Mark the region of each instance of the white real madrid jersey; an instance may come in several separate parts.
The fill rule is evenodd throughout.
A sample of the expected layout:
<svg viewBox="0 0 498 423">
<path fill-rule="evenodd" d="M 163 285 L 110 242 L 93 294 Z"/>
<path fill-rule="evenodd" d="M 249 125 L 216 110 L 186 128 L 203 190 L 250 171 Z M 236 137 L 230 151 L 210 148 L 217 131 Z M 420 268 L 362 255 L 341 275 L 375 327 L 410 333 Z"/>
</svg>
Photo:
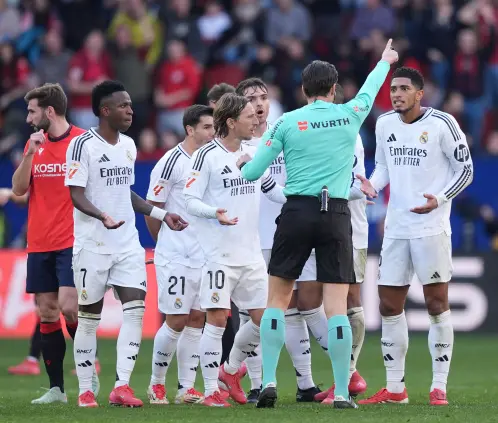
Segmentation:
<svg viewBox="0 0 498 423">
<path fill-rule="evenodd" d="M 376 167 L 370 178 L 373 186 L 378 191 L 390 183 L 390 195 L 385 225 L 385 237 L 407 239 L 436 235 L 443 232 L 451 234 L 450 219 L 452 199 L 471 183 L 473 176 L 473 164 L 465 136 L 455 119 L 451 115 L 428 107 L 422 116 L 411 124 L 405 124 L 397 113 L 393 111 L 380 116 L 377 121 L 376 130 Z M 423 194 L 431 194 L 437 196 L 439 206 L 428 214 L 414 214 L 410 209 L 425 204 L 427 200 Z"/>
<path fill-rule="evenodd" d="M 189 222 L 189 226 L 181 232 L 170 230 L 164 222 L 159 232 L 155 252 L 155 261 L 158 265 L 162 261 L 169 261 L 193 268 L 199 268 L 205 263 L 202 251 L 196 237 L 195 218 L 187 213 L 183 191 L 191 165 L 191 158 L 180 144 L 162 156 L 151 173 L 150 183 L 147 195 L 148 200 L 160 203 L 165 203 L 164 207 L 168 212 L 177 213 Z"/>
<path fill-rule="evenodd" d="M 85 188 L 85 196 L 95 207 L 112 217 L 116 221 L 125 221 L 123 225 L 117 229 L 107 230 L 101 221 L 74 209 L 74 253 L 82 249 L 102 254 L 110 254 L 126 252 L 140 247 L 138 234 L 135 224 L 135 215 L 131 200 L 131 187 L 134 183 L 134 168 L 137 152 L 134 140 L 123 134 L 119 134 L 119 142 L 114 145 L 108 143 L 93 128 L 71 141 L 66 154 L 67 170 L 65 180 L 65 186 L 77 186 Z"/>
<path fill-rule="evenodd" d="M 351 214 L 351 219 L 353 234 L 353 247 L 356 249 L 364 249 L 368 248 L 368 222 L 366 214 L 366 198 L 364 197 L 359 199 L 349 201 L 348 203 Z M 364 149 L 360 135 L 358 135 L 355 147 L 355 152 L 354 163 L 352 173 L 352 186 L 354 185 L 358 189 L 360 189 L 361 181 L 354 176 L 358 174 L 365 176 L 364 155 Z"/>
</svg>

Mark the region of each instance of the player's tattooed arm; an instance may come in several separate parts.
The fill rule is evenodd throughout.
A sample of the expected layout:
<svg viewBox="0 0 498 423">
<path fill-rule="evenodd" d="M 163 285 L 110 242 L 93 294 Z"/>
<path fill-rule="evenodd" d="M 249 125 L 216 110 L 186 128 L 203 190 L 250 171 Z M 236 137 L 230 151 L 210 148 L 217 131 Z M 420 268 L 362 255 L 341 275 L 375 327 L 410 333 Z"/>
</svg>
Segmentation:
<svg viewBox="0 0 498 423">
<path fill-rule="evenodd" d="M 76 209 L 85 214 L 101 221 L 107 229 L 116 229 L 123 225 L 124 221 L 115 222 L 113 218 L 109 216 L 104 212 L 101 211 L 96 207 L 88 199 L 85 195 L 85 187 L 75 186 L 69 186 L 70 192 L 71 197 L 73 205 Z"/>
</svg>

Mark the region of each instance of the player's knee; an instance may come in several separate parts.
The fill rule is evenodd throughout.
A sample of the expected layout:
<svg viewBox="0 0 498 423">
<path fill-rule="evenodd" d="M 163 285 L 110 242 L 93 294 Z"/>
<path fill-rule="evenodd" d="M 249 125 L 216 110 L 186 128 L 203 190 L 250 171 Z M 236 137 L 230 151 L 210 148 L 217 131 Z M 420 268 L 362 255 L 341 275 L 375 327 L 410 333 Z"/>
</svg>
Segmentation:
<svg viewBox="0 0 498 423">
<path fill-rule="evenodd" d="M 347 301 L 347 308 L 349 309 L 362 306 L 361 299 L 360 291 L 358 288 L 357 290 L 355 285 L 351 285 L 351 286 L 348 292 Z"/>
<path fill-rule="evenodd" d="M 60 309 L 57 300 L 53 299 L 44 298 L 43 300 L 38 300 L 38 308 L 40 317 L 42 321 L 53 321 L 57 320 L 60 314 Z"/>
<path fill-rule="evenodd" d="M 228 314 L 228 310 L 222 309 L 210 309 L 212 310 L 208 310 L 207 315 L 206 322 L 209 324 L 217 327 L 221 327 L 225 328 L 227 323 Z"/>
<path fill-rule="evenodd" d="M 77 304 L 64 304 L 63 306 L 62 304 L 60 310 L 64 317 L 67 322 L 70 323 L 76 322 L 78 317 L 78 309 Z"/>
<path fill-rule="evenodd" d="M 428 313 L 433 316 L 439 315 L 448 310 L 449 310 L 449 305 L 448 298 L 443 295 L 432 295 L 430 296 L 426 296 L 426 305 Z"/>
<path fill-rule="evenodd" d="M 144 314 L 145 310 L 145 301 L 141 300 L 134 300 L 122 304 L 123 310 L 123 318 L 137 324 L 142 324 Z"/>
<path fill-rule="evenodd" d="M 404 309 L 404 302 L 399 302 L 391 298 L 380 298 L 380 302 L 379 309 L 381 315 L 386 317 L 389 316 L 396 316 L 402 314 Z"/>
<path fill-rule="evenodd" d="M 187 324 L 189 327 L 196 328 L 203 328 L 205 323 L 206 318 L 205 313 L 198 311 L 191 311 L 190 315 L 189 315 Z"/>
<path fill-rule="evenodd" d="M 166 324 L 172 329 L 177 332 L 182 332 L 186 325 L 189 317 L 188 315 L 167 315 L 166 318 Z"/>
<path fill-rule="evenodd" d="M 305 311 L 313 310 L 318 308 L 322 305 L 322 300 L 321 296 L 311 296 L 299 295 L 297 301 L 297 308 L 300 312 Z"/>
</svg>

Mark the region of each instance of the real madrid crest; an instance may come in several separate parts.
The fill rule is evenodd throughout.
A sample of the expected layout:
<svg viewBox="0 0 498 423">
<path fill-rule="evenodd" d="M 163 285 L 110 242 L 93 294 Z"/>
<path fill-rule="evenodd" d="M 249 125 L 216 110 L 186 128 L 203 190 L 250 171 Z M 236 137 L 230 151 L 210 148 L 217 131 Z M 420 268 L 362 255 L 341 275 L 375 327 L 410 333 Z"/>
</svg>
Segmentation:
<svg viewBox="0 0 498 423">
<path fill-rule="evenodd" d="M 426 144 L 428 141 L 428 132 L 423 132 L 420 137 L 419 139 L 422 144 Z"/>
<path fill-rule="evenodd" d="M 174 306 L 177 309 L 181 309 L 182 305 L 183 305 L 181 300 L 180 298 L 176 298 L 176 300 Z"/>
<path fill-rule="evenodd" d="M 219 301 L 219 297 L 218 292 L 217 294 L 216 292 L 212 294 L 211 301 L 214 303 L 218 303 Z"/>
<path fill-rule="evenodd" d="M 89 298 L 88 297 L 87 293 L 85 289 L 83 289 L 81 293 L 81 298 L 84 302 L 85 301 Z"/>
</svg>

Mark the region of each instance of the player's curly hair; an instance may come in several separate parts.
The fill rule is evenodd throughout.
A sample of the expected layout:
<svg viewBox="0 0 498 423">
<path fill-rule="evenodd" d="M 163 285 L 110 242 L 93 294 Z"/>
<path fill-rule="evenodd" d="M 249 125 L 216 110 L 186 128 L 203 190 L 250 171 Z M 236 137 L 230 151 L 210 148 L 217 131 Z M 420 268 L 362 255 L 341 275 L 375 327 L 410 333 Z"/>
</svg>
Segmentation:
<svg viewBox="0 0 498 423">
<path fill-rule="evenodd" d="M 67 97 L 62 87 L 59 83 L 47 83 L 39 87 L 33 89 L 25 95 L 24 100 L 28 103 L 32 100 L 37 99 L 39 107 L 45 109 L 48 107 L 52 107 L 58 116 L 65 116 L 67 109 Z"/>
<path fill-rule="evenodd" d="M 229 133 L 229 128 L 227 123 L 228 119 L 237 120 L 240 116 L 241 113 L 249 102 L 248 98 L 231 93 L 227 93 L 220 98 L 220 99 L 216 104 L 213 115 L 214 127 L 217 136 L 222 137 L 226 137 Z"/>
<path fill-rule="evenodd" d="M 399 67 L 393 72 L 391 80 L 395 78 L 408 78 L 417 90 L 422 90 L 424 87 L 424 78 L 420 71 L 414 68 L 406 67 Z"/>
<path fill-rule="evenodd" d="M 91 97 L 92 99 L 92 110 L 95 116 L 100 117 L 100 110 L 102 107 L 102 101 L 110 96 L 116 92 L 121 92 L 126 91 L 124 86 L 120 81 L 107 80 L 97 85 L 93 88 Z"/>
<path fill-rule="evenodd" d="M 251 88 L 255 90 L 259 88 L 260 88 L 268 93 L 268 89 L 266 84 L 259 78 L 249 78 L 240 82 L 237 86 L 235 90 L 236 94 L 241 96 L 245 95 L 246 90 L 251 89 Z"/>
<path fill-rule="evenodd" d="M 328 95 L 334 84 L 338 83 L 338 73 L 334 65 L 324 61 L 316 60 L 306 66 L 306 67 L 302 72 L 302 84 L 304 93 L 308 98 Z"/>
</svg>

